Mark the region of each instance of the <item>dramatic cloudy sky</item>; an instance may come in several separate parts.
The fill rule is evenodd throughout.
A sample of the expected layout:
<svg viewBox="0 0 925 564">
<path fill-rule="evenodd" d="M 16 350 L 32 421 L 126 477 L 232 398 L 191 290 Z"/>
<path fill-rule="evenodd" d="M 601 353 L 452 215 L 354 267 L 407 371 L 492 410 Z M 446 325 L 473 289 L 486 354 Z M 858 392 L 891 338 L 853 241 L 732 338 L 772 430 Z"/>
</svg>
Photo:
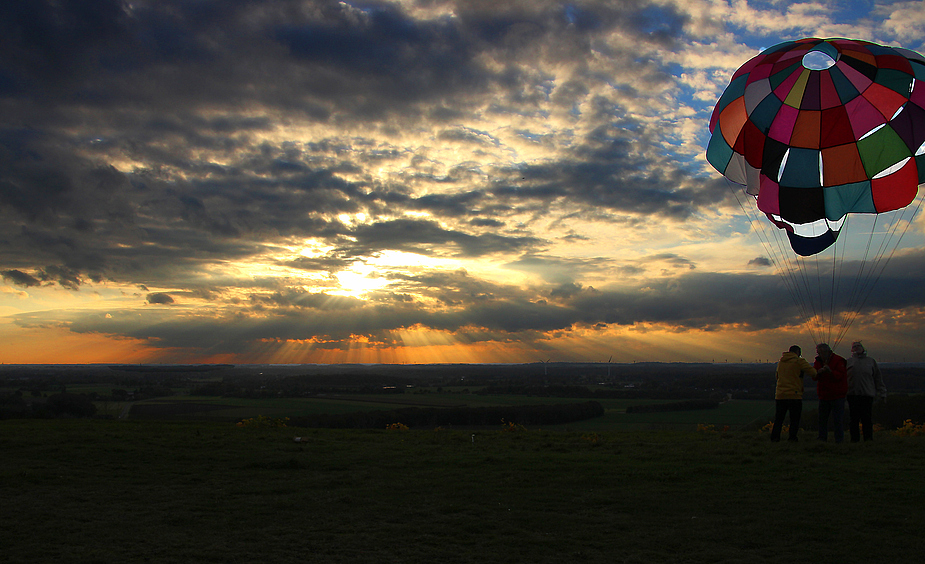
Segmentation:
<svg viewBox="0 0 925 564">
<path fill-rule="evenodd" d="M 773 360 L 793 342 L 813 347 L 798 310 L 737 200 L 735 190 L 704 159 L 710 112 L 734 70 L 765 47 L 806 36 L 864 39 L 923 51 L 925 8 L 919 1 L 604 0 L 599 1 L 413 0 L 340 2 L 323 0 L 21 0 L 0 4 L 0 361 L 7 363 L 158 362 L 400 362 L 673 361 Z M 885 360 L 925 360 L 923 222 L 916 220 L 846 338 L 863 337 L 874 355 Z"/>
</svg>

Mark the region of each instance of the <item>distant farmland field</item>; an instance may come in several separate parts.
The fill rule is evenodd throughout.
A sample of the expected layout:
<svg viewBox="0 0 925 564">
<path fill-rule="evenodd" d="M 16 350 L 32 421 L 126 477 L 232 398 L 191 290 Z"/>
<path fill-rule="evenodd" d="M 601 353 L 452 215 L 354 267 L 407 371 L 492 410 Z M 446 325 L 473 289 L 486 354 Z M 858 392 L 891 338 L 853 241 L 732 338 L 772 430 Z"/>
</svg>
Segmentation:
<svg viewBox="0 0 925 564">
<path fill-rule="evenodd" d="M 295 398 L 259 399 L 180 396 L 135 402 L 129 413 L 129 419 L 166 419 L 230 421 L 263 415 L 270 417 L 295 417 L 322 413 L 336 414 L 395 409 L 401 407 L 473 407 L 515 405 L 542 405 L 577 402 L 574 398 L 562 398 L 511 396 L 485 396 L 473 394 L 342 394 L 321 398 Z M 626 414 L 627 406 L 664 403 L 664 400 L 644 400 L 610 399 L 599 401 L 605 409 L 605 416 L 569 424 L 546 426 L 550 429 L 568 429 L 588 431 L 608 431 L 661 429 L 694 430 L 698 424 L 711 424 L 719 428 L 726 426 L 737 429 L 759 421 L 767 422 L 773 415 L 773 401 L 733 400 L 719 405 L 717 409 L 674 412 Z"/>
</svg>

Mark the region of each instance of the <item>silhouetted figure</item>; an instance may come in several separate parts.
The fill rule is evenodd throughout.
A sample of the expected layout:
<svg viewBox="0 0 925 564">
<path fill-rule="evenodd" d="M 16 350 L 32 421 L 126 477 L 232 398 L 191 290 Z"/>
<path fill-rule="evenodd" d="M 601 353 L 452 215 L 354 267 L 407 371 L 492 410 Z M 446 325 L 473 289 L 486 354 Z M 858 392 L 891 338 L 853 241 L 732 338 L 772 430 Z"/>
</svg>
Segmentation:
<svg viewBox="0 0 925 564">
<path fill-rule="evenodd" d="M 845 399 L 847 392 L 847 369 L 846 360 L 832 351 L 828 344 L 822 342 L 816 346 L 817 356 L 813 365 L 818 374 L 812 378 L 817 381 L 817 393 L 819 400 L 818 439 L 826 442 L 828 433 L 828 421 L 831 414 L 833 423 L 835 443 L 843 443 L 844 431 L 844 413 Z"/>
<path fill-rule="evenodd" d="M 849 408 L 849 428 L 852 442 L 859 442 L 860 436 L 859 424 L 863 431 L 864 441 L 873 440 L 872 411 L 873 403 L 876 396 L 886 400 L 887 391 L 882 379 L 881 373 L 875 360 L 867 355 L 867 351 L 860 341 L 854 341 L 851 347 L 852 356 L 847 361 L 847 400 Z"/>
<path fill-rule="evenodd" d="M 796 442 L 802 410 L 803 378 L 805 374 L 816 376 L 816 370 L 802 357 L 800 346 L 792 345 L 788 352 L 783 353 L 776 370 L 777 383 L 775 395 L 776 403 L 775 421 L 772 429 L 771 438 L 772 442 L 779 442 L 785 416 L 789 411 L 790 417 L 789 441 Z"/>
</svg>

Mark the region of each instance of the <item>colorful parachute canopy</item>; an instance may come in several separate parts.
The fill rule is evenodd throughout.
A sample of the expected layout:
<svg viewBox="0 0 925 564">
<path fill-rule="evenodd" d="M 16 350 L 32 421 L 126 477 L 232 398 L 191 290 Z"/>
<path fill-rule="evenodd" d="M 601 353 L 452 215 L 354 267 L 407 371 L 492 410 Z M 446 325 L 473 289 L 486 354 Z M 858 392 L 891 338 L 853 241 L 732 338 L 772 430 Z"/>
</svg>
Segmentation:
<svg viewBox="0 0 925 564">
<path fill-rule="evenodd" d="M 710 125 L 711 136 L 706 155 L 709 162 L 731 181 L 747 186 L 747 193 L 757 197 L 758 208 L 787 233 L 794 252 L 806 256 L 818 253 L 834 243 L 846 213 L 878 213 L 899 209 L 914 201 L 919 183 L 925 182 L 925 57 L 912 51 L 855 40 L 810 38 L 783 43 L 765 50 L 738 69 L 714 109 Z"/>
</svg>

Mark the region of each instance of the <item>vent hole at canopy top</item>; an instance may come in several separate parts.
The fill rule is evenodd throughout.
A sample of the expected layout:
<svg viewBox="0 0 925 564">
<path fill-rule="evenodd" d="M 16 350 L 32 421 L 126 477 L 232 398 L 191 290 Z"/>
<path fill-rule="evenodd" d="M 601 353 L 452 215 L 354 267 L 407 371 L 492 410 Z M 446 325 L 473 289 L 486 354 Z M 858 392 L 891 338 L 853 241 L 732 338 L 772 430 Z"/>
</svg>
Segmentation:
<svg viewBox="0 0 925 564">
<path fill-rule="evenodd" d="M 828 69 L 837 63 L 830 55 L 822 51 L 814 50 L 807 53 L 802 59 L 802 63 L 804 67 L 810 70 L 820 71 Z"/>
</svg>

